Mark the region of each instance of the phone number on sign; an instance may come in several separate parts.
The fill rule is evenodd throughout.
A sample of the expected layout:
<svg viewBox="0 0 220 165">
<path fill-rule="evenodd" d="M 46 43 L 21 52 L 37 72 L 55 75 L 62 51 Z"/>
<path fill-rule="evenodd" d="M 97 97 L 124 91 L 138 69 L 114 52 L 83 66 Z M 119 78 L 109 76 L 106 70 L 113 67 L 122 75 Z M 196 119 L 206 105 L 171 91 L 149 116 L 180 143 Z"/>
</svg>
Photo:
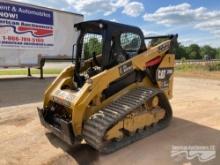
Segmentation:
<svg viewBox="0 0 220 165">
<path fill-rule="evenodd" d="M 28 42 L 39 43 L 43 43 L 44 41 L 44 39 L 40 38 L 35 38 L 25 37 L 11 36 L 4 36 L 2 37 L 4 41 L 9 41 L 24 42 Z"/>
</svg>

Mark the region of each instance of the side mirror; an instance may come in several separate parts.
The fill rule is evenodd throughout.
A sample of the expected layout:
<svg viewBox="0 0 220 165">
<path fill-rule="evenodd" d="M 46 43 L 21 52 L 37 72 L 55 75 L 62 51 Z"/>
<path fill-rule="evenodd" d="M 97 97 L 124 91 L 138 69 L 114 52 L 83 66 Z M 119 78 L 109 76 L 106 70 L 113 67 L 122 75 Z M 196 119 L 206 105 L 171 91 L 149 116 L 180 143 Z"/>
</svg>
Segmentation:
<svg viewBox="0 0 220 165">
<path fill-rule="evenodd" d="M 76 44 L 73 44 L 72 51 L 72 62 L 73 64 L 76 58 Z"/>
</svg>

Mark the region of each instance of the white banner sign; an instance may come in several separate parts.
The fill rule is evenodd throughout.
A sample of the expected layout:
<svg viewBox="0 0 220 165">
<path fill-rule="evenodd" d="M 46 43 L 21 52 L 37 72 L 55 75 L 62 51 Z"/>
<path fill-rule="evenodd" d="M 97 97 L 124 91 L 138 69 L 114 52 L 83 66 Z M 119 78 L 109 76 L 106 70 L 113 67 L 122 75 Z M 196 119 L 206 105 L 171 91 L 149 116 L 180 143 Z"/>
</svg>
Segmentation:
<svg viewBox="0 0 220 165">
<path fill-rule="evenodd" d="M 0 2 L 0 48 L 7 48 L 36 49 L 40 49 L 44 48 L 48 49 L 52 49 L 54 45 L 54 19 L 53 12 L 48 10 L 44 10 L 36 8 L 19 5 L 8 3 Z"/>
</svg>

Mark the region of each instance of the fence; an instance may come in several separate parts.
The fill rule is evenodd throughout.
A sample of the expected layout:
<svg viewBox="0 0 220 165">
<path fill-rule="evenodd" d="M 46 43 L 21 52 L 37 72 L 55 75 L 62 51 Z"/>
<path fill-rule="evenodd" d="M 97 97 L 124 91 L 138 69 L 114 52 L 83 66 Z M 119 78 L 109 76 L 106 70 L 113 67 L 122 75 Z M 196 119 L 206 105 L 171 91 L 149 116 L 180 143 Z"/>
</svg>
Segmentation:
<svg viewBox="0 0 220 165">
<path fill-rule="evenodd" d="M 176 65 L 187 64 L 200 64 L 209 63 L 213 63 L 220 62 L 220 59 L 213 59 L 209 60 L 199 59 L 192 59 L 188 60 L 176 60 Z"/>
</svg>

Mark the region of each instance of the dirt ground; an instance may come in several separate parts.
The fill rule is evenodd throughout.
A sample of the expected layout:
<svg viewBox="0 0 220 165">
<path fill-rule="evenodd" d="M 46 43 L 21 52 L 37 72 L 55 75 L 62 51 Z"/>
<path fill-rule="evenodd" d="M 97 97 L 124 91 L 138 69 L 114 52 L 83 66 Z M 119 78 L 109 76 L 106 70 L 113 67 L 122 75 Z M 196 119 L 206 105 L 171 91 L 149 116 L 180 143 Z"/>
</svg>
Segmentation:
<svg viewBox="0 0 220 165">
<path fill-rule="evenodd" d="M 181 77 L 198 78 L 207 79 L 220 80 L 220 71 L 211 71 L 213 72 L 205 71 L 200 70 L 202 71 L 197 70 L 199 71 L 177 71 L 175 72 L 175 76 Z"/>
<path fill-rule="evenodd" d="M 202 79 L 184 78 L 176 77 L 174 85 L 174 97 L 171 101 L 174 113 L 174 117 L 171 124 L 168 128 L 153 135 L 128 146 L 112 154 L 106 155 L 101 155 L 85 144 L 71 148 L 57 138 L 52 134 L 44 129 L 40 124 L 37 114 L 36 107 L 41 106 L 42 94 L 46 87 L 52 80 L 51 78 L 42 80 L 36 79 L 18 79 L 0 80 L 0 165 L 9 164 L 30 164 L 34 165 L 41 164 L 50 165 L 71 164 L 88 165 L 92 164 L 103 165 L 144 165 L 146 164 L 151 165 L 164 164 L 168 165 L 175 164 L 180 164 L 189 165 L 202 163 L 196 158 L 189 160 L 185 159 L 177 160 L 171 157 L 172 146 L 193 145 L 199 145 L 204 146 L 215 145 L 216 153 L 216 158 L 203 164 L 219 165 L 220 159 L 220 81 Z"/>
</svg>

